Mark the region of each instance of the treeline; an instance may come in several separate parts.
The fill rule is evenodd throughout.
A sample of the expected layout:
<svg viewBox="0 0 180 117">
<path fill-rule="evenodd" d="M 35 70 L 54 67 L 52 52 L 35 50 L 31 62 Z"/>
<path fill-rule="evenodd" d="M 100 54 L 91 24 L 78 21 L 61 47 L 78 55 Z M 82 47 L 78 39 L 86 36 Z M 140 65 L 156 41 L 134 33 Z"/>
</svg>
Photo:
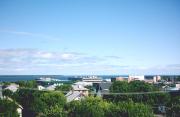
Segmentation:
<svg viewBox="0 0 180 117">
<path fill-rule="evenodd" d="M 118 103 L 123 101 L 126 102 L 132 101 L 138 103 L 143 103 L 143 104 L 151 106 L 151 109 L 152 107 L 154 113 L 159 114 L 159 113 L 164 114 L 165 114 L 170 117 L 174 116 L 175 117 L 179 117 L 180 113 L 180 92 L 175 95 L 171 95 L 170 93 L 166 92 L 158 92 L 157 94 L 157 91 L 159 91 L 158 87 L 153 85 L 153 84 L 146 83 L 142 81 L 133 81 L 129 83 L 124 81 L 114 81 L 110 88 L 110 92 L 115 93 L 128 93 L 126 94 L 122 94 L 116 95 L 118 94 L 103 95 L 103 99 L 111 102 Z M 166 107 L 164 109 L 165 112 L 161 112 L 159 111 L 159 107 L 163 107 L 162 106 Z M 145 93 L 147 92 L 152 92 L 150 93 Z M 133 93 L 136 92 L 138 93 Z M 131 93 L 132 91 L 132 95 Z"/>
<path fill-rule="evenodd" d="M 32 90 L 24 89 L 20 89 L 10 97 L 12 98 L 18 102 L 23 108 L 23 116 L 26 117 L 118 117 L 148 117 L 153 117 L 153 112 L 150 106 L 145 105 L 140 103 L 135 103 L 131 101 L 127 102 L 121 102 L 117 103 L 109 102 L 97 97 L 88 97 L 80 101 L 73 101 L 69 103 L 66 102 L 66 99 L 64 95 L 59 92 L 36 91 Z"/>
<path fill-rule="evenodd" d="M 129 102 L 124 102 L 114 103 L 105 101 L 100 98 L 96 97 L 89 97 L 85 99 L 80 101 L 74 101 L 72 102 L 67 104 L 65 109 L 66 109 L 68 116 L 69 117 L 153 117 L 153 113 L 151 108 L 149 106 L 139 103 L 135 103 L 131 101 Z"/>
<path fill-rule="evenodd" d="M 140 81 L 135 81 L 128 83 L 129 82 L 115 81 L 110 88 L 110 92 L 115 93 L 120 93 L 137 92 L 137 94 L 123 94 L 118 95 L 114 94 L 104 95 L 103 98 L 93 97 L 88 97 L 79 101 L 73 101 L 67 104 L 64 94 L 55 91 L 41 91 L 25 89 L 20 89 L 14 93 L 8 90 L 3 91 L 3 94 L 11 98 L 18 103 L 23 106 L 23 117 L 118 117 L 153 117 L 155 112 L 156 114 L 159 106 L 165 106 L 166 114 L 167 116 L 172 117 L 172 116 L 177 117 L 180 115 L 180 96 L 176 95 L 171 95 L 168 93 L 154 93 L 144 94 L 142 93 L 138 94 L 138 92 L 149 92 L 158 91 L 159 89 L 153 85 Z M 55 90 L 65 90 L 71 88 L 68 86 L 61 87 L 60 86 Z M 15 112 L 11 109 L 7 109 L 9 110 L 3 111 L 5 114 L 12 112 Z M 9 104 L 11 108 L 16 108 L 16 107 Z M 5 108 L 4 106 L 0 106 L 1 107 Z M 34 84 L 30 86 L 35 86 Z M 2 103 L 7 103 L 6 101 Z"/>
<path fill-rule="evenodd" d="M 2 99 L 4 100 L 0 99 L 0 117 L 19 117 L 18 113 L 17 112 L 17 108 L 18 108 L 17 104 L 13 101 L 11 101 L 7 99 Z"/>
<path fill-rule="evenodd" d="M 124 101 L 131 101 L 141 103 L 147 104 L 152 106 L 155 105 L 165 105 L 170 101 L 170 97 L 169 93 L 164 93 L 158 92 L 158 93 L 156 92 L 160 90 L 157 87 L 152 84 L 146 83 L 142 81 L 133 81 L 129 83 L 124 81 L 114 81 L 110 88 L 110 92 L 113 93 L 123 93 L 125 94 L 120 94 L 104 95 L 103 98 L 109 101 L 117 103 L 117 102 Z M 147 92 L 153 92 L 151 93 L 145 93 Z M 137 94 L 135 93 L 133 92 L 137 92 Z M 126 94 L 127 93 L 129 94 Z"/>
</svg>

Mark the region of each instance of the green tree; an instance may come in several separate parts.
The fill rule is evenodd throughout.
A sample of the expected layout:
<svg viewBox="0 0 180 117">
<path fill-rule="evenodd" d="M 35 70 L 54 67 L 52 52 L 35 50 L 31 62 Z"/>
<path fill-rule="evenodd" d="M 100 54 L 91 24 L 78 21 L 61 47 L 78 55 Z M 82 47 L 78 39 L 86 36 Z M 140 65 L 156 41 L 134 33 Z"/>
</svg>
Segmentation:
<svg viewBox="0 0 180 117">
<path fill-rule="evenodd" d="M 29 81 L 18 81 L 15 83 L 19 84 L 20 87 L 27 88 L 37 88 L 37 82 L 35 80 L 31 80 Z"/>
<path fill-rule="evenodd" d="M 102 100 L 102 99 L 95 97 L 97 98 L 91 97 L 89 97 L 84 100 L 79 101 L 75 101 L 68 103 L 66 108 L 68 109 L 68 117 L 103 117 L 105 116 L 105 112 L 107 112 L 104 110 L 108 110 L 110 104 L 109 103 Z"/>
<path fill-rule="evenodd" d="M 63 117 L 67 114 L 63 111 L 62 111 L 64 106 L 66 102 L 66 98 L 65 97 L 62 93 L 56 92 L 47 91 L 45 92 L 32 90 L 26 89 L 19 89 L 21 90 L 17 91 L 17 95 L 16 100 L 22 105 L 24 109 L 23 110 L 24 116 L 39 116 L 50 117 L 48 116 L 55 117 Z"/>
<path fill-rule="evenodd" d="M 180 113 L 180 96 L 172 96 L 171 99 L 170 103 L 168 105 L 168 109 L 169 107 L 167 114 L 168 112 L 168 116 L 171 117 L 171 116 L 175 117 L 179 117 Z"/>
<path fill-rule="evenodd" d="M 39 114 L 39 113 L 43 113 L 45 115 L 43 116 L 50 117 L 64 117 L 66 114 L 64 110 L 63 112 L 63 108 L 66 103 L 66 99 L 64 95 L 58 92 L 44 92 L 40 94 L 39 97 L 34 100 L 34 105 L 32 110 Z M 36 93 L 35 95 L 37 95 Z M 40 108 L 41 107 L 43 108 Z"/>
<path fill-rule="evenodd" d="M 10 97 L 12 98 L 13 96 L 13 92 L 10 90 L 8 89 L 4 89 L 6 90 L 3 90 L 2 94 L 3 92 L 3 96 Z"/>
<path fill-rule="evenodd" d="M 13 117 L 11 116 L 15 117 L 19 117 L 18 112 L 17 114 L 17 109 L 18 107 L 15 102 L 9 101 L 11 100 L 3 99 L 4 100 L 0 99 L 0 117 Z"/>
<path fill-rule="evenodd" d="M 121 93 L 125 92 L 129 92 L 129 87 L 128 82 L 124 81 L 117 81 L 113 82 L 110 88 L 110 92 L 118 93 L 122 92 Z"/>
<path fill-rule="evenodd" d="M 61 91 L 68 91 L 72 89 L 70 88 L 72 88 L 70 84 L 64 84 L 62 85 L 58 86 L 54 89 L 56 90 Z"/>
<path fill-rule="evenodd" d="M 146 92 L 155 91 L 156 89 L 152 84 L 146 83 L 143 81 L 131 81 L 129 84 L 129 92 Z"/>
<path fill-rule="evenodd" d="M 107 114 L 107 117 L 153 117 L 153 112 L 151 107 L 147 105 L 145 105 L 141 103 L 135 103 L 131 101 L 127 102 L 120 102 L 116 104 L 111 104 L 111 107 L 110 105 L 109 110 Z"/>
<path fill-rule="evenodd" d="M 67 104 L 66 108 L 68 111 L 68 117 L 153 117 L 153 113 L 151 107 L 146 105 L 137 103 L 133 103 L 132 101 L 128 102 L 120 102 L 115 104 L 115 103 L 108 102 L 101 99 L 102 98 L 93 97 L 89 97 L 85 99 L 80 101 L 74 101 Z"/>
</svg>

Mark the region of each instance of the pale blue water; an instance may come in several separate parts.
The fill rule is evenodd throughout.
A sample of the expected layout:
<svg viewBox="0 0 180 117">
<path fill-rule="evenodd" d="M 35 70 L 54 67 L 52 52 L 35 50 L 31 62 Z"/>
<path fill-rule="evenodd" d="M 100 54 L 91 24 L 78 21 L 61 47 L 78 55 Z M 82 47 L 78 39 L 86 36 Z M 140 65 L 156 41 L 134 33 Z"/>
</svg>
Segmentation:
<svg viewBox="0 0 180 117">
<path fill-rule="evenodd" d="M 24 81 L 29 80 L 34 80 L 41 77 L 49 77 L 62 80 L 68 80 L 68 78 L 73 78 L 77 77 L 78 78 L 77 76 L 71 76 L 57 75 L 0 75 L 0 82 L 12 82 L 24 80 Z M 104 79 L 108 79 L 117 77 L 118 76 L 113 76 L 106 75 L 102 76 L 99 77 L 102 77 Z"/>
<path fill-rule="evenodd" d="M 34 80 L 41 77 L 50 77 L 63 80 L 65 80 L 69 77 L 65 77 L 60 75 L 54 75 L 56 76 L 52 75 L 0 75 L 0 82 L 4 82 L 5 80 L 5 82 L 12 81 L 10 82 L 25 80 L 23 81 L 30 80 Z"/>
<path fill-rule="evenodd" d="M 83 76 L 76 76 L 70 75 L 72 76 L 60 75 L 0 75 L 0 82 L 12 82 L 24 80 L 24 81 L 29 80 L 34 80 L 41 77 L 49 77 L 62 80 L 68 80 L 68 78 L 79 78 Z M 119 76 L 126 77 L 128 77 L 128 75 L 97 75 L 100 77 L 104 79 L 108 79 L 115 78 Z M 167 76 L 170 78 L 175 78 L 180 77 L 180 75 L 164 75 Z"/>
</svg>

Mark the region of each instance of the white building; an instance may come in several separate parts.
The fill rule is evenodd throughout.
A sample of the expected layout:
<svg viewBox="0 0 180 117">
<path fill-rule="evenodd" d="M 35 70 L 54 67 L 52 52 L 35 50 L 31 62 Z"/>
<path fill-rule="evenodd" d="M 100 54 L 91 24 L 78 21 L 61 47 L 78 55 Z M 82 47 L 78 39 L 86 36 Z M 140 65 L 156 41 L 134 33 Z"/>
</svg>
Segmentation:
<svg viewBox="0 0 180 117">
<path fill-rule="evenodd" d="M 22 117 L 22 111 L 23 107 L 22 106 L 18 104 L 17 112 L 19 115 L 19 117 Z"/>
<path fill-rule="evenodd" d="M 85 98 L 87 95 L 88 97 L 88 89 L 80 85 L 72 85 L 72 90 L 65 95 L 67 99 L 67 102 L 70 102 L 74 100 L 79 100 Z"/>
<path fill-rule="evenodd" d="M 38 90 L 44 90 L 46 88 L 40 85 L 39 85 L 37 86 Z"/>
<path fill-rule="evenodd" d="M 75 85 L 88 86 L 92 86 L 94 84 L 91 82 L 86 82 L 81 81 L 74 83 Z"/>
<path fill-rule="evenodd" d="M 144 81 L 145 78 L 144 75 L 130 75 L 128 78 L 128 82 L 134 81 L 135 80 Z"/>
<path fill-rule="evenodd" d="M 19 85 L 12 83 L 5 88 L 6 89 L 7 89 L 13 92 L 16 92 L 18 90 L 19 86 Z"/>
<path fill-rule="evenodd" d="M 102 78 L 95 76 L 90 76 L 82 78 L 82 81 L 85 82 L 98 83 L 100 83 L 104 80 Z"/>
</svg>

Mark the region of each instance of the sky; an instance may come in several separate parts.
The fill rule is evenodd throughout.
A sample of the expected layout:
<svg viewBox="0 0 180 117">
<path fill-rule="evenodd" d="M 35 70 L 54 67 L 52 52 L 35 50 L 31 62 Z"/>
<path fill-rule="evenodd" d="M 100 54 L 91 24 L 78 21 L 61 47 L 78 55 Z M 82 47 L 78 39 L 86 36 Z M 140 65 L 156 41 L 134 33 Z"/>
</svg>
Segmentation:
<svg viewBox="0 0 180 117">
<path fill-rule="evenodd" d="M 38 74 L 67 75 L 122 75 L 127 74 L 131 75 L 158 74 L 175 75 L 180 74 L 180 0 L 27 0 L 0 0 L 0 75 L 34 75 Z"/>
</svg>

